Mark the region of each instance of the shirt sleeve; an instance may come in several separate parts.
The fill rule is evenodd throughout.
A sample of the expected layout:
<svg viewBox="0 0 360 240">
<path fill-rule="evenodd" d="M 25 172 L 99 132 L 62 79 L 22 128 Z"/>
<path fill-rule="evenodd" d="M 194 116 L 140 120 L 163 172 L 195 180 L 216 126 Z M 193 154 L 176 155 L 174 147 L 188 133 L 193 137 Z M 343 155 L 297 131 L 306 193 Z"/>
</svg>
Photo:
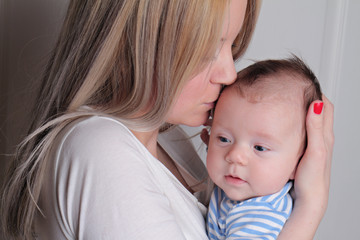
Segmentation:
<svg viewBox="0 0 360 240">
<path fill-rule="evenodd" d="M 254 206 L 240 207 L 234 210 L 230 213 L 231 217 L 227 220 L 229 226 L 226 232 L 226 239 L 230 240 L 237 239 L 273 239 L 275 240 L 280 232 L 286 220 L 282 213 L 270 208 L 263 204 L 255 204 Z"/>
<path fill-rule="evenodd" d="M 210 239 L 225 239 L 229 240 L 240 239 L 246 239 L 250 240 L 255 239 L 276 239 L 288 218 L 291 211 L 292 202 L 290 195 L 287 193 L 291 187 L 290 182 L 278 193 L 262 197 L 259 197 L 238 202 L 233 201 L 226 197 L 224 193 L 220 188 L 216 187 L 212 193 L 207 220 L 208 235 Z"/>
<path fill-rule="evenodd" d="M 107 127 L 97 126 L 98 128 L 89 128 L 85 131 L 79 127 L 73 130 L 66 138 L 62 146 L 59 158 L 61 162 L 56 168 L 56 193 L 59 212 L 58 217 L 67 231 L 77 239 L 172 239 L 185 239 L 172 212 L 168 199 L 164 195 L 143 160 L 144 156 L 134 144 L 132 139 L 124 136 L 129 135 L 127 131 L 115 131 Z"/>
<path fill-rule="evenodd" d="M 238 239 L 239 236 L 251 237 L 250 239 L 257 237 L 264 239 L 277 239 L 277 238 L 291 213 L 292 205 L 292 199 L 289 193 L 293 183 L 290 180 L 279 192 L 265 196 L 246 200 L 241 203 L 236 204 L 234 208 L 230 212 L 227 220 L 229 228 L 226 239 Z"/>
</svg>

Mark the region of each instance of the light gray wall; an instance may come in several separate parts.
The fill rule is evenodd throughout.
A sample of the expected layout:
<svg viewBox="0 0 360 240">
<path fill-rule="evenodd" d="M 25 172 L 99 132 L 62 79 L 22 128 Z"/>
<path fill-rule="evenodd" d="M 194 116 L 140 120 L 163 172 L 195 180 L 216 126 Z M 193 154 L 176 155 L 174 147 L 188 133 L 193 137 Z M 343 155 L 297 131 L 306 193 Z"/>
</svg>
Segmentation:
<svg viewBox="0 0 360 240">
<path fill-rule="evenodd" d="M 360 56 L 360 32 L 359 23 L 360 1 L 354 0 L 270 0 L 264 0 L 257 28 L 250 48 L 243 60 L 237 67 L 239 69 L 249 64 L 251 59 L 277 58 L 286 56 L 290 51 L 303 57 L 320 79 L 324 92 L 333 102 L 335 106 L 335 134 L 336 138 L 333 161 L 331 190 L 328 209 L 316 236 L 316 239 L 356 239 L 360 234 L 360 222 L 357 217 L 360 213 L 360 193 L 358 185 L 360 181 L 360 174 L 357 174 L 360 164 L 356 152 L 360 130 L 359 124 L 360 120 L 359 95 L 360 84 L 358 70 L 360 66 L 358 56 Z M 67 4 L 66 0 L 15 0 L 9 1 L 1 0 L 0 11 L 0 152 L 0 183 L 6 160 L 4 153 L 11 153 L 15 145 L 19 142 L 28 122 L 29 103 L 33 100 L 35 81 L 39 75 L 39 70 L 46 62 L 50 47 L 53 43 L 62 19 Z M 200 130 L 185 128 L 191 134 Z M 205 159 L 205 152 L 202 147 L 201 154 Z M 199 140 L 195 139 L 195 144 L 200 145 Z"/>
<path fill-rule="evenodd" d="M 359 72 L 360 66 L 360 14 L 360 1 L 354 0 L 344 1 L 344 19 L 339 40 L 338 48 L 337 61 L 334 65 L 335 71 L 332 73 L 336 80 L 333 85 L 335 112 L 335 134 L 336 138 L 332 170 L 332 176 L 330 200 L 326 217 L 324 220 L 319 233 L 326 239 L 355 239 L 359 238 L 360 232 L 360 222 L 359 218 L 360 214 L 360 190 L 359 186 L 360 182 L 360 160 L 357 151 L 360 133 L 360 98 L 359 94 L 360 84 L 360 76 Z"/>
</svg>

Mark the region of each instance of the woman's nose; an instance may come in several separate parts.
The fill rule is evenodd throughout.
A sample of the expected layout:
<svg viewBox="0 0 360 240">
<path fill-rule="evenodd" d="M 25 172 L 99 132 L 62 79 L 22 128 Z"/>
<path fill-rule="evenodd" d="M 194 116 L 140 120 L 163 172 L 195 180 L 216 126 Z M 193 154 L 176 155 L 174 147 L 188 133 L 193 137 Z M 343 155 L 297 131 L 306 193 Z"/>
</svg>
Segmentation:
<svg viewBox="0 0 360 240">
<path fill-rule="evenodd" d="M 215 71 L 213 76 L 212 79 L 213 83 L 223 84 L 224 85 L 228 85 L 232 84 L 235 80 L 237 75 L 235 67 L 235 64 L 232 56 L 231 51 L 223 56 L 220 55 L 216 61 Z"/>
<path fill-rule="evenodd" d="M 232 147 L 225 157 L 225 159 L 228 163 L 233 164 L 237 164 L 245 166 L 249 163 L 248 162 L 247 157 L 243 150 L 239 147 Z"/>
</svg>

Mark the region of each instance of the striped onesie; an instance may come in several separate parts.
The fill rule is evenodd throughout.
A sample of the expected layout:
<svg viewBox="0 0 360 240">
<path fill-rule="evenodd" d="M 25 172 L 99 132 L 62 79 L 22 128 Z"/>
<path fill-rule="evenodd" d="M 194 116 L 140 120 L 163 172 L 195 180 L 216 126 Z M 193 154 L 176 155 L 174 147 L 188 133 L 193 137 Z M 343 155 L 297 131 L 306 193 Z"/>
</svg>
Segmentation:
<svg viewBox="0 0 360 240">
<path fill-rule="evenodd" d="M 289 193 L 293 183 L 290 181 L 277 193 L 261 197 L 257 197 L 241 201 L 234 201 L 228 198 L 224 192 L 220 188 L 216 186 L 211 197 L 207 218 L 207 229 L 209 239 L 276 239 L 286 221 L 291 214 L 292 206 L 292 199 Z"/>
</svg>

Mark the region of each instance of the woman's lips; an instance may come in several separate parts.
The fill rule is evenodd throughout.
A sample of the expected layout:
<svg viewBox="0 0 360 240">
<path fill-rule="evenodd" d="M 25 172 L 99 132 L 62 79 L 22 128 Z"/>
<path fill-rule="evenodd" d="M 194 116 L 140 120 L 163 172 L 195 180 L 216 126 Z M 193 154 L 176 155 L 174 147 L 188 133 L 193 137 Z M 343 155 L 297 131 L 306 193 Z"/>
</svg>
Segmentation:
<svg viewBox="0 0 360 240">
<path fill-rule="evenodd" d="M 226 183 L 227 181 L 230 184 L 239 185 L 245 183 L 246 181 L 238 177 L 233 176 L 229 175 L 225 176 Z"/>
</svg>

